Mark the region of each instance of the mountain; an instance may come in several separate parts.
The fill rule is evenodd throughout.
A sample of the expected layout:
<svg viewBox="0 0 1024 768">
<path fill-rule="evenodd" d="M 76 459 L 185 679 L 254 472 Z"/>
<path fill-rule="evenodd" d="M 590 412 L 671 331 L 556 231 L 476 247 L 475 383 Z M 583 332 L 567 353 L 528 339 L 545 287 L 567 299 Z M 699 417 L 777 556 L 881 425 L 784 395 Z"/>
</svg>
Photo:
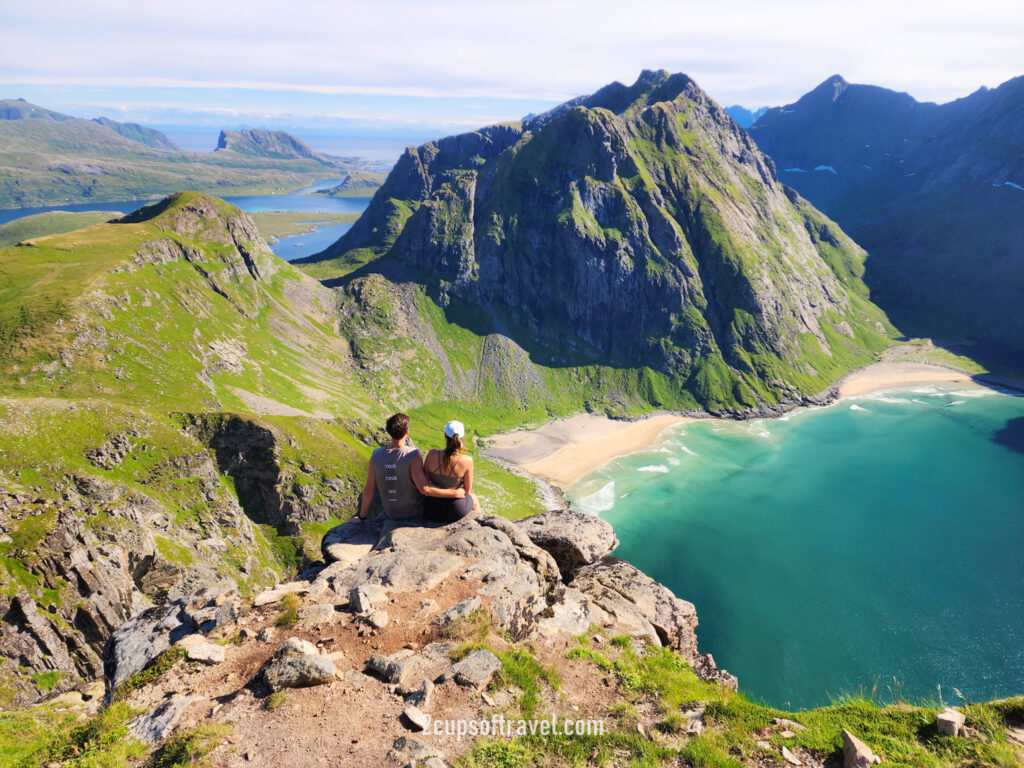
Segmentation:
<svg viewBox="0 0 1024 768">
<path fill-rule="evenodd" d="M 743 128 L 748 128 L 752 125 L 764 114 L 771 108 L 767 107 L 761 107 L 751 110 L 739 105 L 734 105 L 726 108 L 726 112 Z"/>
<path fill-rule="evenodd" d="M 256 157 L 280 159 L 311 159 L 326 165 L 336 165 L 341 158 L 331 158 L 315 151 L 301 140 L 283 131 L 271 131 L 263 129 L 243 129 L 235 131 L 222 130 L 219 135 L 216 151 L 227 151 Z"/>
<path fill-rule="evenodd" d="M 181 152 L 180 148 L 162 132 L 134 123 L 122 123 L 103 117 L 92 119 L 98 123 L 113 130 L 118 134 L 151 148 Z"/>
<path fill-rule="evenodd" d="M 0 165 L 0 208 L 9 208 L 149 198 L 191 187 L 222 193 L 273 194 L 307 186 L 328 176 L 367 170 L 371 165 L 355 158 L 332 158 L 313 156 L 263 156 L 238 152 L 183 153 L 163 134 L 147 127 L 100 118 L 93 120 L 75 118 L 18 100 L 0 101 L 0 144 L 3 148 L 3 161 Z"/>
<path fill-rule="evenodd" d="M 364 388 L 348 339 L 339 333 L 334 293 L 273 255 L 247 215 L 215 197 L 181 192 L 123 218 L 67 233 L 31 239 L 0 250 L 4 302 L 0 303 L 0 617 L 0 706 L 31 701 L 50 688 L 62 691 L 103 674 L 99 656 L 110 633 L 135 612 L 226 583 L 244 597 L 299 571 L 318 556 L 322 533 L 354 510 L 370 449 L 378 444 L 386 411 L 376 396 Z M 475 489 L 493 511 L 520 516 L 539 509 L 533 484 L 480 458 L 483 476 Z"/>
<path fill-rule="evenodd" d="M 1019 129 L 1024 116 L 1024 77 L 1014 78 L 994 89 L 985 88 L 948 104 L 920 103 L 908 95 L 874 86 L 850 84 L 836 74 L 793 104 L 770 110 L 749 129 L 758 146 L 774 159 L 782 179 L 841 225 L 870 253 L 865 278 L 874 299 L 907 333 L 1010 349 L 1010 356 L 1024 363 L 1024 316 L 1018 311 L 1024 300 L 1024 134 Z"/>
<path fill-rule="evenodd" d="M 841 374 L 868 361 L 887 344 L 885 316 L 871 303 L 862 281 L 863 252 L 832 222 L 777 181 L 774 167 L 740 128 L 685 75 L 645 71 L 632 86 L 613 84 L 522 123 L 502 124 L 408 149 L 352 229 L 328 250 L 304 261 L 304 270 L 346 291 L 345 311 L 357 319 L 353 333 L 387 336 L 371 327 L 384 299 L 409 283 L 420 284 L 448 321 L 482 336 L 511 340 L 530 364 L 519 371 L 532 400 L 559 397 L 566 391 L 614 392 L 615 407 L 756 411 L 798 401 L 828 388 Z M 552 371 L 560 384 L 543 383 Z M 458 375 L 448 385 L 458 390 Z"/>
</svg>

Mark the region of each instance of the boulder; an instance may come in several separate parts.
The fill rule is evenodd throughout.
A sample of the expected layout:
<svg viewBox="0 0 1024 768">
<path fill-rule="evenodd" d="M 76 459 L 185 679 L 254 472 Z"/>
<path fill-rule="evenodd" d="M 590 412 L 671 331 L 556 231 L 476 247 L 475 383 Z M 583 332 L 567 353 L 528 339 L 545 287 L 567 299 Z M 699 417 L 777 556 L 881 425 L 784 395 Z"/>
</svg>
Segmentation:
<svg viewBox="0 0 1024 768">
<path fill-rule="evenodd" d="M 254 607 L 260 607 L 273 604 L 278 602 L 284 597 L 289 594 L 304 594 L 308 592 L 311 586 L 309 582 L 305 581 L 294 581 L 280 584 L 257 595 L 253 603 Z"/>
<path fill-rule="evenodd" d="M 388 612 L 384 610 L 373 610 L 366 616 L 366 622 L 375 629 L 384 629 L 390 622 L 390 618 Z"/>
<path fill-rule="evenodd" d="M 223 663 L 227 655 L 223 646 L 210 642 L 200 635 L 188 635 L 180 640 L 177 644 L 186 650 L 188 660 L 211 664 Z"/>
<path fill-rule="evenodd" d="M 438 616 L 431 622 L 433 625 L 444 626 L 448 625 L 456 621 L 467 618 L 471 614 L 481 608 L 482 602 L 478 594 L 463 601 L 448 609 Z"/>
<path fill-rule="evenodd" d="M 405 697 L 406 704 L 417 707 L 419 710 L 428 711 L 431 709 L 434 685 L 432 681 L 428 680 L 424 680 L 420 687 Z"/>
<path fill-rule="evenodd" d="M 289 638 L 277 650 L 263 668 L 262 679 L 274 692 L 286 688 L 315 686 L 329 683 L 335 679 L 337 672 L 335 665 L 329 658 L 322 656 L 312 644 L 297 638 Z"/>
<path fill-rule="evenodd" d="M 871 768 L 875 765 L 881 763 L 881 759 L 873 753 L 869 747 L 854 736 L 847 730 L 843 728 L 842 733 L 844 760 L 843 764 L 844 768 Z"/>
<path fill-rule="evenodd" d="M 221 625 L 235 620 L 240 602 L 236 592 L 212 587 L 195 595 L 178 600 L 171 604 L 147 609 L 123 624 L 112 634 L 105 645 L 103 657 L 105 678 L 110 689 L 115 689 L 132 675 L 142 670 L 158 656 L 187 635 L 205 633 Z"/>
<path fill-rule="evenodd" d="M 494 676 L 502 667 L 501 661 L 492 653 L 485 649 L 479 649 L 453 665 L 444 674 L 444 680 L 454 679 L 457 684 L 479 691 L 484 689 Z"/>
<path fill-rule="evenodd" d="M 406 719 L 413 727 L 416 730 L 422 731 L 426 729 L 430 722 L 430 716 L 425 713 L 415 706 L 409 705 L 403 710 L 403 714 Z"/>
<path fill-rule="evenodd" d="M 951 708 L 946 708 L 937 715 L 937 728 L 939 732 L 946 735 L 955 736 L 959 735 L 964 727 L 965 723 L 965 714 Z"/>
<path fill-rule="evenodd" d="M 154 744 L 164 739 L 179 722 L 193 697 L 174 694 L 150 712 L 137 718 L 129 723 L 129 730 L 132 736 L 147 744 Z"/>
<path fill-rule="evenodd" d="M 617 547 L 619 543 L 611 525 L 597 516 L 570 510 L 549 512 L 520 520 L 515 523 L 525 532 L 532 542 L 551 554 L 564 578 L 568 581 L 580 567 L 594 563 L 607 555 Z"/>
<path fill-rule="evenodd" d="M 298 617 L 299 621 L 307 624 L 318 625 L 328 623 L 334 620 L 337 615 L 334 605 L 318 603 L 316 604 L 302 606 L 298 611 Z"/>
<path fill-rule="evenodd" d="M 362 584 L 351 589 L 349 595 L 349 606 L 358 613 L 366 613 L 386 605 L 388 601 L 387 592 L 378 584 Z"/>
<path fill-rule="evenodd" d="M 413 671 L 412 666 L 407 659 L 388 657 L 378 654 L 373 654 L 367 662 L 366 669 L 388 683 L 404 687 L 408 682 Z"/>
</svg>

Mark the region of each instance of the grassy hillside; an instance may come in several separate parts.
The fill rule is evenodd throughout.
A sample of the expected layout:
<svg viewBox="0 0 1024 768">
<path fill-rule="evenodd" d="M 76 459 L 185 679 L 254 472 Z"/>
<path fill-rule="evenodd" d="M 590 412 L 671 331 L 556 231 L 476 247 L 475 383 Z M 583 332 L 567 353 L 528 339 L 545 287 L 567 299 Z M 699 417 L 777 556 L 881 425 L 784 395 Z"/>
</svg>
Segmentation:
<svg viewBox="0 0 1024 768">
<path fill-rule="evenodd" d="M 99 211 L 76 212 L 57 211 L 53 212 L 37 214 L 25 217 L 0 225 L 0 247 L 7 247 L 29 239 L 56 234 L 61 234 L 99 224 L 121 216 L 119 212 Z"/>
</svg>

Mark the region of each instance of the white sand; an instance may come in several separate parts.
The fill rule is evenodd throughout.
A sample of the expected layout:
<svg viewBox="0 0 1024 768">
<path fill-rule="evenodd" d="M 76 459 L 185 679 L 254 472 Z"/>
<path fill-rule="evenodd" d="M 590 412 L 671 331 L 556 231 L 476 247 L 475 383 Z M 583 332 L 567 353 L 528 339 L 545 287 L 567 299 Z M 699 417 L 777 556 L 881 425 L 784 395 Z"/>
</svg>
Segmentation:
<svg viewBox="0 0 1024 768">
<path fill-rule="evenodd" d="M 531 474 L 544 480 L 564 491 L 588 473 L 621 455 L 649 448 L 668 427 L 690 419 L 670 414 L 661 413 L 636 421 L 621 421 L 594 414 L 582 414 L 549 422 L 534 430 L 519 430 L 490 437 L 492 445 L 486 452 L 518 465 Z M 907 362 L 884 362 L 871 365 L 849 374 L 838 388 L 841 397 L 865 394 L 869 392 L 931 383 L 950 382 L 976 385 L 968 374 L 940 366 Z"/>
<path fill-rule="evenodd" d="M 841 397 L 865 394 L 871 392 L 908 386 L 941 382 L 974 383 L 970 375 L 956 370 L 930 364 L 907 362 L 882 362 L 865 367 L 848 375 L 840 384 L 839 393 Z"/>
<path fill-rule="evenodd" d="M 636 421 L 622 421 L 592 414 L 580 414 L 570 418 L 554 420 L 535 430 L 520 430 L 491 437 L 492 445 L 487 452 L 519 465 L 526 471 L 563 490 L 568 488 L 589 472 L 618 456 L 650 447 L 665 429 L 687 419 L 671 414 L 658 414 Z"/>
</svg>

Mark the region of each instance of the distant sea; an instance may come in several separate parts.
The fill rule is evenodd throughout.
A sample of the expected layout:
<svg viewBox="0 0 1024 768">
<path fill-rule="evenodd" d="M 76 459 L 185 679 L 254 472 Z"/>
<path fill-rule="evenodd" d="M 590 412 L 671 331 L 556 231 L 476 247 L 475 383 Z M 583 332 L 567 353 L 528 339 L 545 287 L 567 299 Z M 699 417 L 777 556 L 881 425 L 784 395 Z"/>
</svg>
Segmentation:
<svg viewBox="0 0 1024 768">
<path fill-rule="evenodd" d="M 652 449 L 623 457 L 585 477 L 568 494 L 576 507 L 599 514 L 613 525 L 622 544 L 615 553 L 697 606 L 699 647 L 739 678 L 740 688 L 753 698 L 786 708 L 814 707 L 845 693 L 874 693 L 880 700 L 938 698 L 955 703 L 1024 693 L 1024 397 L 953 384 L 879 393 L 841 400 L 829 407 L 801 410 L 776 420 L 691 422 L 672 427 Z"/>
</svg>

